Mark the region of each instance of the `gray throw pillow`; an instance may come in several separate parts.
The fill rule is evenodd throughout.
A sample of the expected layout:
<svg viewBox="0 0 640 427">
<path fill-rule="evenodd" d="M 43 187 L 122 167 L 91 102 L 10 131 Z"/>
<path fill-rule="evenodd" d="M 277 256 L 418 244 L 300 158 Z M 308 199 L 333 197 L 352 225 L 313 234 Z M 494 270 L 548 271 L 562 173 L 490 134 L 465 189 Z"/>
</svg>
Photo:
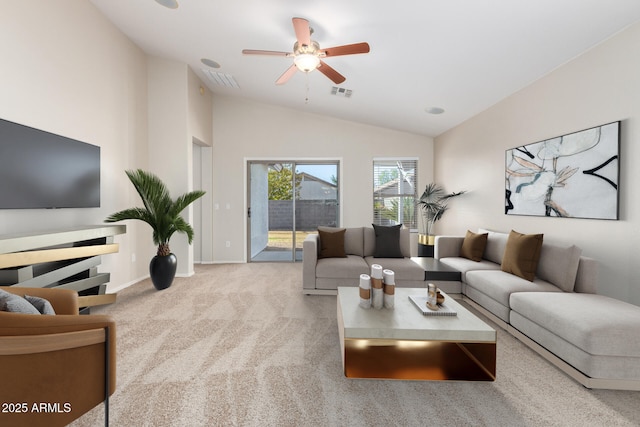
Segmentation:
<svg viewBox="0 0 640 427">
<path fill-rule="evenodd" d="M 40 314 L 40 312 L 30 303 L 24 298 L 18 295 L 13 294 L 0 289 L 0 311 L 13 312 L 17 313 L 30 314 Z"/>
<path fill-rule="evenodd" d="M 54 315 L 56 314 L 50 302 L 44 298 L 33 296 L 25 295 L 25 299 L 35 307 L 41 314 L 50 315 Z"/>
<path fill-rule="evenodd" d="M 376 235 L 374 257 L 377 258 L 404 258 L 400 245 L 400 230 L 402 224 L 391 226 L 381 226 L 372 224 Z"/>
</svg>

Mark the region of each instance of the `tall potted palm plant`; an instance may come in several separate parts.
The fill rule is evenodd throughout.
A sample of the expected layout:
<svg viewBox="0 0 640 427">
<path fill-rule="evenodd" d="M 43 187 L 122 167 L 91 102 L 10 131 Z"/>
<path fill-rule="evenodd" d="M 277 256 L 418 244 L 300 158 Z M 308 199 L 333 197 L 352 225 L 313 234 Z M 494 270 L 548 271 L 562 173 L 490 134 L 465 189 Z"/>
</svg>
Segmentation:
<svg viewBox="0 0 640 427">
<path fill-rule="evenodd" d="M 115 213 L 106 218 L 104 222 L 115 222 L 125 220 L 142 220 L 152 227 L 154 244 L 158 245 L 157 253 L 150 262 L 150 275 L 154 287 L 159 290 L 166 289 L 172 284 L 177 268 L 177 257 L 170 251 L 169 242 L 172 235 L 176 232 L 187 234 L 189 245 L 193 239 L 193 231 L 192 226 L 179 215 L 183 210 L 196 200 L 204 195 L 205 191 L 194 191 L 186 193 L 172 200 L 165 184 L 155 174 L 140 169 L 125 171 L 128 177 L 141 197 L 144 207 L 129 208 Z"/>
<path fill-rule="evenodd" d="M 422 214 L 422 228 L 419 234 L 419 244 L 433 247 L 435 238 L 434 231 L 435 222 L 441 219 L 444 214 L 448 209 L 448 200 L 454 197 L 464 194 L 466 191 L 455 192 L 447 194 L 442 187 L 434 183 L 430 183 L 426 187 L 418 202 L 418 206 Z M 431 256 L 433 256 L 432 248 L 431 250 Z"/>
</svg>

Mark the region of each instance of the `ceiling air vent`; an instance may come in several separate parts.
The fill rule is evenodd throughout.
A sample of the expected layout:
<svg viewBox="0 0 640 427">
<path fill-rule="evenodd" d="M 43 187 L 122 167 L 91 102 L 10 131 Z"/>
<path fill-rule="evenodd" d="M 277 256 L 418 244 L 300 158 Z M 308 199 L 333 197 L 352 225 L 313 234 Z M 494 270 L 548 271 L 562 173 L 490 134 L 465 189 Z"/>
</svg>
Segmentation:
<svg viewBox="0 0 640 427">
<path fill-rule="evenodd" d="M 348 98 L 350 98 L 352 94 L 352 90 L 341 88 L 334 86 L 333 85 L 331 92 L 332 95 Z"/>
<path fill-rule="evenodd" d="M 202 69 L 202 72 L 208 77 L 210 81 L 217 85 L 226 87 L 239 88 L 239 86 L 232 75 L 217 72 L 210 69 Z"/>
</svg>

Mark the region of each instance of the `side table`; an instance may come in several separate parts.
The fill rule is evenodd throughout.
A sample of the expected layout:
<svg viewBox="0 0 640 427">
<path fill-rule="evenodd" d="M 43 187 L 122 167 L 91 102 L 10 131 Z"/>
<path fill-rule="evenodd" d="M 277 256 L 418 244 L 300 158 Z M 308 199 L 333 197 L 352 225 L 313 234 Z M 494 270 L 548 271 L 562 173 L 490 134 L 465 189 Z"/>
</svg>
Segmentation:
<svg viewBox="0 0 640 427">
<path fill-rule="evenodd" d="M 461 294 L 462 290 L 461 276 L 461 272 L 443 263 L 436 259 L 427 257 L 412 257 L 411 260 L 421 266 L 425 272 L 425 281 L 428 283 L 433 283 L 444 292 L 448 294 Z"/>
</svg>

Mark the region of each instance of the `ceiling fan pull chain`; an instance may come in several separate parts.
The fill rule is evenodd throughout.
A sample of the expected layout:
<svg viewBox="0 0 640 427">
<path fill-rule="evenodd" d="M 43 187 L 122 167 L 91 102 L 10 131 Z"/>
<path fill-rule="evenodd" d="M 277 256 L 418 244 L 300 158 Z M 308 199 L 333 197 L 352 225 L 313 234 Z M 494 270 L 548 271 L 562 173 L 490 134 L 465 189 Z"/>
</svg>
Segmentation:
<svg viewBox="0 0 640 427">
<path fill-rule="evenodd" d="M 309 73 L 307 72 L 305 73 L 306 83 L 306 89 L 305 104 L 308 104 L 309 100 Z"/>
</svg>

